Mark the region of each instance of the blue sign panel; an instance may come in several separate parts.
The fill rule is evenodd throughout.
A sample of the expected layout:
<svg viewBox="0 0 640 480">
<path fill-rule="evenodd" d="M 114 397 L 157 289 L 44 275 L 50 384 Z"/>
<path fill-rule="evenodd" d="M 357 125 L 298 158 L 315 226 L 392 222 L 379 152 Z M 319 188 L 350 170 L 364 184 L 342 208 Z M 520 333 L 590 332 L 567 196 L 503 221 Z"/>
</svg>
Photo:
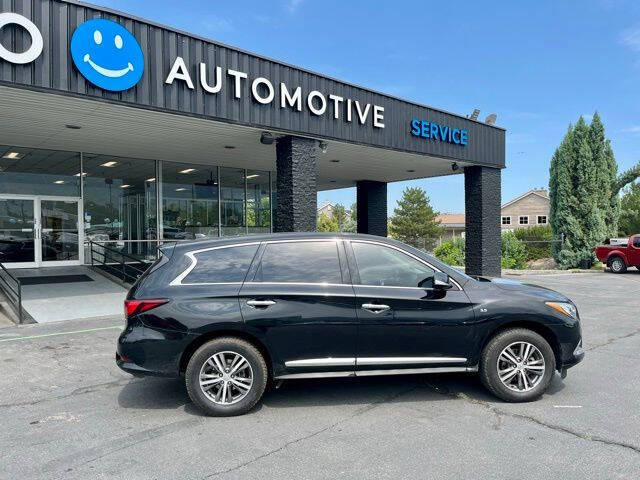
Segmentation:
<svg viewBox="0 0 640 480">
<path fill-rule="evenodd" d="M 103 19 L 94 19 L 81 24 L 74 32 L 71 42 L 71 53 L 75 66 L 85 78 L 98 87 L 111 91 L 121 91 L 129 89 L 138 83 L 144 73 L 144 58 L 141 47 L 133 35 L 121 25 L 112 21 Z"/>
<path fill-rule="evenodd" d="M 414 136 L 437 141 L 452 143 L 457 145 L 466 146 L 468 143 L 468 131 L 464 129 L 453 128 L 449 126 L 443 125 L 425 120 L 413 119 L 411 122 L 411 134 Z"/>
</svg>

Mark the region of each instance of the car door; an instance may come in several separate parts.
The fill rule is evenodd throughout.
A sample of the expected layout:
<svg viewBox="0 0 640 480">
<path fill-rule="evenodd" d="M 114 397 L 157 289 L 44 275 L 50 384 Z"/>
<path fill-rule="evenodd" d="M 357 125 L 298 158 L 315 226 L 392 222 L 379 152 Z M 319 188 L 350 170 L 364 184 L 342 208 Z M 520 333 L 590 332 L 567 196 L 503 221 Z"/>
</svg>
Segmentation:
<svg viewBox="0 0 640 480">
<path fill-rule="evenodd" d="M 467 365 L 468 351 L 472 332 L 473 308 L 465 292 L 453 281 L 449 290 L 434 290 L 434 268 L 421 259 L 398 247 L 383 243 L 355 240 L 347 243 L 348 260 L 354 285 L 356 308 L 359 324 L 357 355 L 357 375 L 370 374 L 389 369 L 416 369 L 464 370 Z"/>
<path fill-rule="evenodd" d="M 243 318 L 251 327 L 260 329 L 268 345 L 275 369 L 274 374 L 275 378 L 288 378 L 346 376 L 354 374 L 357 321 L 355 312 L 354 295 L 351 284 L 342 241 L 334 238 L 316 239 L 310 240 L 282 240 L 264 242 L 260 259 L 250 273 L 251 280 L 244 283 L 240 293 L 240 304 Z"/>
</svg>

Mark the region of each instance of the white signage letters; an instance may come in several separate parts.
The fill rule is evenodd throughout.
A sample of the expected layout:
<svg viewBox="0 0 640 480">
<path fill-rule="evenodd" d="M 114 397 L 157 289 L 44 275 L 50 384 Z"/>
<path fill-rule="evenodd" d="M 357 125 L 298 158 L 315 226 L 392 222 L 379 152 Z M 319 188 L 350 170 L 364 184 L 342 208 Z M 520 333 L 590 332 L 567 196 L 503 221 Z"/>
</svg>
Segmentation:
<svg viewBox="0 0 640 480">
<path fill-rule="evenodd" d="M 9 51 L 0 43 L 0 58 L 15 64 L 26 64 L 32 62 L 39 57 L 42 52 L 44 44 L 42 34 L 33 22 L 21 15 L 9 12 L 0 13 L 0 30 L 7 25 L 14 24 L 23 27 L 29 34 L 31 38 L 31 46 L 25 51 L 21 53 L 17 53 Z"/>
<path fill-rule="evenodd" d="M 333 118 L 340 119 L 342 115 L 347 122 L 352 122 L 354 108 L 359 123 L 363 125 L 369 123 L 375 128 L 385 128 L 384 119 L 384 107 L 378 105 L 367 103 L 363 105 L 357 100 L 342 97 L 331 93 L 327 95 L 317 90 L 312 90 L 306 94 L 305 105 L 309 112 L 317 117 L 327 114 L 328 105 L 331 105 Z M 254 100 L 263 105 L 270 105 L 276 100 L 276 104 L 281 108 L 291 108 L 301 112 L 303 108 L 303 90 L 299 85 L 293 91 L 282 82 L 275 86 L 268 78 L 258 77 L 250 80 L 250 91 Z M 215 77 L 213 81 L 207 78 L 209 69 L 205 63 L 200 63 L 198 67 L 199 83 L 206 92 L 214 94 L 221 92 L 224 84 L 232 84 L 235 99 L 241 99 L 243 91 L 243 80 L 248 80 L 248 73 L 231 69 L 227 69 L 226 74 L 228 78 L 224 77 L 220 66 L 215 67 Z M 177 56 L 164 83 L 171 85 L 177 80 L 183 81 L 189 89 L 194 90 L 194 83 L 183 58 Z M 275 99 L 279 95 L 279 101 Z"/>
</svg>

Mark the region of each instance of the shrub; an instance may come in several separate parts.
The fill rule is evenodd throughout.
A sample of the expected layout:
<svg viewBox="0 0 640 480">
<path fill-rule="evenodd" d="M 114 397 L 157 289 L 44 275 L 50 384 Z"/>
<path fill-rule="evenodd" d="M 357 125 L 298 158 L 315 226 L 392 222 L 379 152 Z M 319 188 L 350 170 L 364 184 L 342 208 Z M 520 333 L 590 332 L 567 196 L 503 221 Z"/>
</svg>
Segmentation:
<svg viewBox="0 0 640 480">
<path fill-rule="evenodd" d="M 437 258 L 447 264 L 455 266 L 463 266 L 465 263 L 465 243 L 464 238 L 459 237 L 455 239 L 442 242 L 433 252 L 436 257 Z"/>
<path fill-rule="evenodd" d="M 551 251 L 553 239 L 553 236 L 550 225 L 544 226 L 536 226 L 518 229 L 514 231 L 516 238 L 524 242 L 527 261 L 536 260 L 544 258 L 550 258 L 552 255 Z"/>
<path fill-rule="evenodd" d="M 526 265 L 526 248 L 524 243 L 516 237 L 515 233 L 509 231 L 503 233 L 501 237 L 501 249 L 502 255 L 501 262 L 502 268 L 513 269 L 523 269 Z"/>
</svg>

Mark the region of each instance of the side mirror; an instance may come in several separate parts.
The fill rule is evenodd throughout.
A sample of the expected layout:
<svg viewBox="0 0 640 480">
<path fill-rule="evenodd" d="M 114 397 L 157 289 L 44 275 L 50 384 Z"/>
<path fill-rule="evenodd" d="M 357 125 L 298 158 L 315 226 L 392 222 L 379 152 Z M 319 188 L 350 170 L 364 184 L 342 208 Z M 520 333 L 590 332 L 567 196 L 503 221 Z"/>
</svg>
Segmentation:
<svg viewBox="0 0 640 480">
<path fill-rule="evenodd" d="M 433 282 L 433 286 L 434 290 L 447 290 L 453 288 L 448 274 L 441 272 L 434 272 Z"/>
<path fill-rule="evenodd" d="M 432 276 L 427 277 L 418 283 L 418 287 L 420 288 L 438 290 L 447 290 L 452 288 L 448 275 L 444 273 L 440 272 L 435 272 Z"/>
</svg>

